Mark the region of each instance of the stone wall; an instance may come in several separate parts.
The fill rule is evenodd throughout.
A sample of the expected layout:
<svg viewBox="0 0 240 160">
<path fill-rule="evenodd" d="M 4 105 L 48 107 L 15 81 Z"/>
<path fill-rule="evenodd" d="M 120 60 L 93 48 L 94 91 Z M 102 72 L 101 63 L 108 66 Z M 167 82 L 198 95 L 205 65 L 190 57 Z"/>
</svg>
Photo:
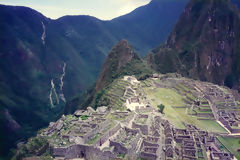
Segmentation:
<svg viewBox="0 0 240 160">
<path fill-rule="evenodd" d="M 114 152 L 116 152 L 120 154 L 127 154 L 128 153 L 128 149 L 121 144 L 120 143 L 109 140 L 110 142 L 110 146 L 114 146 Z"/>
<path fill-rule="evenodd" d="M 110 160 L 115 159 L 117 155 L 110 151 L 101 151 L 100 149 L 92 147 L 88 147 L 85 154 L 85 159 L 90 160 Z"/>
<path fill-rule="evenodd" d="M 51 150 L 52 153 L 54 157 L 65 157 L 65 155 L 67 148 L 57 148 L 53 147 Z"/>
<path fill-rule="evenodd" d="M 118 125 L 109 131 L 109 135 L 112 136 L 121 128 L 120 122 Z"/>
<path fill-rule="evenodd" d="M 128 123 L 135 117 L 133 116 L 135 115 L 131 114 L 122 122 L 124 123 Z"/>
<path fill-rule="evenodd" d="M 147 114 L 141 114 L 140 113 L 139 118 L 146 118 L 147 120 L 148 116 Z"/>
<path fill-rule="evenodd" d="M 212 117 L 215 116 L 211 113 L 197 113 L 197 116 L 202 117 Z"/>
<path fill-rule="evenodd" d="M 220 116 L 219 121 L 232 133 L 238 133 L 238 130 L 233 130 L 227 121 L 225 120 L 221 117 Z M 240 131 L 240 130 L 239 129 L 239 131 Z"/>
<path fill-rule="evenodd" d="M 116 155 L 110 151 L 102 151 L 99 149 L 92 146 L 78 145 L 72 145 L 72 146 L 64 148 L 52 148 L 52 153 L 54 157 L 63 157 L 67 159 L 80 158 L 84 158 L 88 160 L 94 160 L 99 159 L 104 160 L 115 159 Z"/>
<path fill-rule="evenodd" d="M 129 112 L 123 111 L 117 111 L 111 114 L 119 115 L 117 114 L 124 115 L 128 115 Z"/>
<path fill-rule="evenodd" d="M 73 158 L 79 158 L 83 157 L 85 152 L 86 152 L 86 146 L 80 145 L 72 145 L 72 146 L 61 148 L 57 148 L 53 147 L 51 150 L 54 157 L 58 157 Z"/>
<path fill-rule="evenodd" d="M 136 155 L 136 152 L 138 148 L 139 147 L 141 146 L 138 146 L 138 143 L 140 139 L 141 135 L 139 134 L 136 136 L 135 136 L 133 141 L 131 143 L 129 148 L 128 146 L 128 155 L 132 156 Z"/>
<path fill-rule="evenodd" d="M 101 129 L 106 127 L 111 123 L 109 122 L 111 121 L 107 120 L 101 123 L 95 128 L 89 132 L 83 137 L 85 138 L 83 138 L 85 143 L 90 139 L 96 135 L 100 130 Z"/>
<path fill-rule="evenodd" d="M 86 146 L 80 145 L 74 145 L 69 147 L 68 147 L 66 151 L 65 157 L 68 158 L 79 158 L 83 157 L 85 152 L 86 152 Z"/>
<path fill-rule="evenodd" d="M 156 160 L 157 158 L 156 154 L 144 152 L 141 152 L 141 158 L 149 160 Z"/>
<path fill-rule="evenodd" d="M 45 152 L 49 147 L 49 143 L 48 143 L 44 145 L 38 150 L 39 151 L 35 154 L 38 156 L 42 155 L 44 152 L 45 154 Z"/>
<path fill-rule="evenodd" d="M 134 110 L 138 113 L 142 113 L 151 112 L 155 109 L 154 108 L 150 107 L 144 107 L 146 108 L 141 107 L 141 108 Z"/>
<path fill-rule="evenodd" d="M 146 125 L 141 125 L 134 122 L 132 122 L 132 128 L 139 128 L 142 134 L 144 135 L 148 135 L 148 126 Z"/>
<path fill-rule="evenodd" d="M 109 131 L 102 136 L 95 144 L 95 146 L 100 146 L 104 143 L 112 136 L 121 128 L 121 125 L 119 124 L 117 125 Z"/>
<path fill-rule="evenodd" d="M 126 132 L 131 132 L 135 135 L 139 134 L 139 130 L 137 129 L 133 129 L 125 127 L 126 128 L 124 128 Z"/>
<path fill-rule="evenodd" d="M 145 140 L 143 142 L 144 146 L 156 147 L 160 146 L 158 144 L 152 143 Z"/>
<path fill-rule="evenodd" d="M 231 128 L 230 131 L 232 133 L 240 133 L 240 129 L 235 129 Z"/>
</svg>

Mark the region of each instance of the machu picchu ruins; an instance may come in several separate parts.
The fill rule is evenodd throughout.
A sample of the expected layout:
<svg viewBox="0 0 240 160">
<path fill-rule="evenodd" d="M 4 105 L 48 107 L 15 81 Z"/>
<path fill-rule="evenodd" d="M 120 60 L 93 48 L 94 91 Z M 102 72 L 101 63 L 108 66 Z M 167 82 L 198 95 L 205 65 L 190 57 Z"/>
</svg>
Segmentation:
<svg viewBox="0 0 240 160">
<path fill-rule="evenodd" d="M 120 79 L 115 80 L 109 89 L 105 96 L 109 96 L 110 102 L 108 106 L 100 106 L 96 109 L 89 107 L 85 110 L 78 110 L 72 115 L 63 115 L 58 121 L 50 123 L 48 128 L 44 129 L 39 132 L 38 137 L 43 137 L 47 139 L 52 157 L 59 160 L 64 159 L 73 159 L 77 158 L 89 160 L 101 159 L 102 160 L 121 159 L 172 160 L 176 159 L 187 160 L 201 160 L 205 159 L 214 160 L 227 160 L 236 159 L 239 154 L 239 149 L 234 151 L 225 144 L 224 139 L 229 138 L 239 141 L 240 131 L 240 98 L 237 92 L 228 88 L 185 78 L 177 74 L 173 74 L 161 75 L 156 74 L 145 80 L 139 81 L 133 76 L 126 76 Z M 157 104 L 164 104 L 165 108 L 163 113 L 158 112 Z"/>
</svg>

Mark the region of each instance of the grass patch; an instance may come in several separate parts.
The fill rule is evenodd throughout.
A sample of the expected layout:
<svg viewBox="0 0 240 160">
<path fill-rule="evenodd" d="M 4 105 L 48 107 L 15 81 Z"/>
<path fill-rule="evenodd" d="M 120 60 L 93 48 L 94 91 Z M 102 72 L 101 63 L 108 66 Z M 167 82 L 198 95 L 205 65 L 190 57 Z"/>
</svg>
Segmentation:
<svg viewBox="0 0 240 160">
<path fill-rule="evenodd" d="M 192 95 L 191 93 L 187 93 L 186 96 L 187 100 L 188 99 L 196 100 L 197 98 Z"/>
<path fill-rule="evenodd" d="M 159 104 L 163 104 L 169 106 L 181 106 L 185 105 L 182 100 L 182 98 L 178 93 L 171 89 L 162 88 L 159 88 L 155 89 L 149 89 L 151 90 L 147 89 L 146 92 L 148 97 L 148 95 L 157 101 L 161 101 L 160 102 Z"/>
<path fill-rule="evenodd" d="M 115 124 L 112 120 L 111 122 L 108 126 L 103 132 L 104 134 L 116 125 Z"/>
<path fill-rule="evenodd" d="M 238 159 L 240 159 L 240 152 L 237 152 L 238 149 L 240 149 L 240 140 L 239 138 L 229 137 L 225 137 L 219 136 L 217 137 L 218 139 L 224 146 L 225 147 L 234 154 L 234 156 Z"/>
<path fill-rule="evenodd" d="M 202 151 L 198 151 L 198 157 L 203 157 L 203 155 Z"/>
<path fill-rule="evenodd" d="M 16 160 L 15 159 L 19 160 L 17 159 L 23 159 L 21 158 L 28 157 L 35 156 L 35 155 L 40 153 L 40 149 L 41 151 L 44 147 L 48 146 L 48 142 L 46 138 L 42 137 L 33 137 L 35 138 L 30 138 L 27 143 L 23 145 L 12 158 L 12 159 Z M 48 149 L 47 147 L 44 153 L 43 152 L 44 156 L 50 156 L 50 152 L 49 154 Z"/>
<path fill-rule="evenodd" d="M 110 107 L 111 105 L 112 107 L 112 109 L 115 110 L 123 110 L 126 108 L 122 106 L 125 103 L 126 99 L 126 97 L 123 97 L 126 87 L 130 85 L 130 83 L 121 79 L 118 79 L 116 80 L 106 88 L 106 91 L 102 96 L 99 101 L 101 102 L 105 100 L 103 99 L 108 99 Z M 123 98 L 120 98 L 121 97 Z"/>
<path fill-rule="evenodd" d="M 141 81 L 141 86 L 144 87 L 151 87 L 152 85 L 152 81 L 149 79 L 145 79 L 147 80 Z"/>
<path fill-rule="evenodd" d="M 101 134 L 99 133 L 97 134 L 92 138 L 90 139 L 85 143 L 89 144 L 93 144 L 100 138 Z"/>
<path fill-rule="evenodd" d="M 181 128 L 185 128 L 184 124 L 183 126 L 183 121 L 179 121 L 181 118 L 179 114 L 177 113 L 175 109 L 170 106 L 183 106 L 185 105 L 182 100 L 182 97 L 173 90 L 172 89 L 160 88 L 154 89 L 146 88 L 145 91 L 147 99 L 148 99 L 153 106 L 157 108 L 157 105 L 161 104 L 165 105 L 165 107 L 164 112 L 169 119 L 171 123 L 173 123 L 176 127 Z"/>
<path fill-rule="evenodd" d="M 200 110 L 199 108 L 195 110 L 197 113 L 202 113 L 211 114 L 213 112 L 209 109 L 210 110 Z"/>
<path fill-rule="evenodd" d="M 82 120 L 86 120 L 88 117 L 88 115 L 82 115 L 81 118 Z"/>
<path fill-rule="evenodd" d="M 214 120 L 198 120 L 200 124 L 199 127 L 199 128 L 212 132 L 227 133 L 227 131 Z"/>
<path fill-rule="evenodd" d="M 152 105 L 153 107 L 157 107 L 157 105 L 162 104 L 166 105 L 165 106 L 164 112 L 170 122 L 176 126 L 174 127 L 181 128 L 185 128 L 184 123 L 192 124 L 201 129 L 204 130 L 212 132 L 227 133 L 227 131 L 223 128 L 214 120 L 198 120 L 196 116 L 192 116 L 187 114 L 187 110 L 184 108 L 174 108 L 171 106 L 185 106 L 184 102 L 182 100 L 182 96 L 178 94 L 175 90 L 171 89 L 161 88 L 153 89 L 149 88 L 145 88 L 146 97 Z"/>
<path fill-rule="evenodd" d="M 73 120 L 77 120 L 77 117 L 76 117 L 72 115 L 66 115 L 66 119 L 65 122 L 68 123 Z"/>
<path fill-rule="evenodd" d="M 125 156 L 125 154 L 119 154 L 118 153 L 117 158 L 124 158 Z"/>
<path fill-rule="evenodd" d="M 136 121 L 136 123 L 141 124 L 146 124 L 147 118 L 138 118 Z"/>
<path fill-rule="evenodd" d="M 111 115 L 111 118 L 109 119 L 113 120 L 122 121 L 126 119 L 128 117 L 120 117 L 120 115 Z"/>
</svg>

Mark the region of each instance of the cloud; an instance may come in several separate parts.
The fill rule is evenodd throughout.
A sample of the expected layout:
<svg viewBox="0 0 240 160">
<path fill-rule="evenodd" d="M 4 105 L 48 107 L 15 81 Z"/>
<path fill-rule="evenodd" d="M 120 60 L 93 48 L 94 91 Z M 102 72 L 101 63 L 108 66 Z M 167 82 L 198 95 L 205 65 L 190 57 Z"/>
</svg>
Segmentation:
<svg viewBox="0 0 240 160">
<path fill-rule="evenodd" d="M 108 0 L 109 2 L 118 6 L 119 6 L 118 10 L 117 14 L 118 12 L 118 15 L 123 15 L 128 13 L 132 11 L 138 7 L 141 6 L 148 4 L 151 1 L 149 0 Z M 105 0 L 101 0 L 103 1 Z"/>
<path fill-rule="evenodd" d="M 118 14 L 123 15 L 132 11 L 136 8 L 143 5 L 145 5 L 150 1 L 143 1 L 139 2 L 138 0 L 138 2 L 131 0 L 127 2 L 124 4 L 125 5 L 121 7 L 118 13 Z"/>
<path fill-rule="evenodd" d="M 27 0 L 0 0 L 1 5 L 2 4 L 11 5 L 17 5 L 26 6 L 34 9 L 40 12 L 46 16 L 55 19 L 65 15 L 90 15 L 105 20 L 109 20 L 116 17 L 126 14 L 138 7 L 146 4 L 150 2 L 150 0 L 40 0 L 42 1 L 34 0 L 29 1 Z"/>
</svg>

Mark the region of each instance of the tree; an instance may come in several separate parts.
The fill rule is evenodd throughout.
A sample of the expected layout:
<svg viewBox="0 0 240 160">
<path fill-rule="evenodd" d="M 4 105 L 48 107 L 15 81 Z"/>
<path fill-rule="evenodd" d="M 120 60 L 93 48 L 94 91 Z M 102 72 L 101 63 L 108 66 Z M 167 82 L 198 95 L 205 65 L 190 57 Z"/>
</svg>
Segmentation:
<svg viewBox="0 0 240 160">
<path fill-rule="evenodd" d="M 161 104 L 156 107 L 158 107 L 158 111 L 161 113 L 163 113 L 163 111 L 165 107 L 163 104 Z"/>
</svg>

